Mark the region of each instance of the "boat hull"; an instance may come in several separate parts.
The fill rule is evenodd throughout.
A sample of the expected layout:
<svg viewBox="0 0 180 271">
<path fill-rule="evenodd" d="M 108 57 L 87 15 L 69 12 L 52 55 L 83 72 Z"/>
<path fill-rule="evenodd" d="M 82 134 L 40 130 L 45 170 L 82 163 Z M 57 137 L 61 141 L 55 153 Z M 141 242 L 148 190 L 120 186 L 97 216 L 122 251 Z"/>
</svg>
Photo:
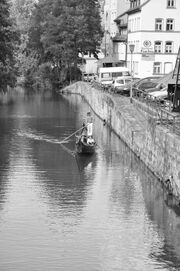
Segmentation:
<svg viewBox="0 0 180 271">
<path fill-rule="evenodd" d="M 78 139 L 76 142 L 76 152 L 79 154 L 85 154 L 89 155 L 94 153 L 95 151 L 96 145 L 95 141 L 93 144 L 89 144 L 81 141 L 81 139 Z"/>
</svg>

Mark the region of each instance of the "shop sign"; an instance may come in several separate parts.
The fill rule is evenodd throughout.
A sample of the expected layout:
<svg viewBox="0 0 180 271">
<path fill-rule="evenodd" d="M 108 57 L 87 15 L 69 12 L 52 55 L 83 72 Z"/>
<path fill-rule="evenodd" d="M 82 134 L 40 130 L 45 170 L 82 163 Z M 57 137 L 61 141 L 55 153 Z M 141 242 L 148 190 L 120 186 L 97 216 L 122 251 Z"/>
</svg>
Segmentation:
<svg viewBox="0 0 180 271">
<path fill-rule="evenodd" d="M 153 48 L 152 47 L 146 48 L 148 47 L 142 47 L 141 50 L 142 53 L 154 53 L 153 50 Z"/>
</svg>

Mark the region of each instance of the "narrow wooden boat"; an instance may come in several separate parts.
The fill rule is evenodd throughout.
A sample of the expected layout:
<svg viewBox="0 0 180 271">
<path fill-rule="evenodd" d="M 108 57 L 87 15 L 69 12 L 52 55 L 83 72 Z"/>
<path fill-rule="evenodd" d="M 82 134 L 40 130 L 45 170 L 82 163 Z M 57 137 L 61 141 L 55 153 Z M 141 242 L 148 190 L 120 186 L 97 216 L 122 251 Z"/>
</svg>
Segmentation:
<svg viewBox="0 0 180 271">
<path fill-rule="evenodd" d="M 88 137 L 84 136 L 77 136 L 76 139 L 76 152 L 79 154 L 93 154 L 95 152 L 96 144 L 95 140 L 94 139 L 90 142 L 88 142 Z"/>
</svg>

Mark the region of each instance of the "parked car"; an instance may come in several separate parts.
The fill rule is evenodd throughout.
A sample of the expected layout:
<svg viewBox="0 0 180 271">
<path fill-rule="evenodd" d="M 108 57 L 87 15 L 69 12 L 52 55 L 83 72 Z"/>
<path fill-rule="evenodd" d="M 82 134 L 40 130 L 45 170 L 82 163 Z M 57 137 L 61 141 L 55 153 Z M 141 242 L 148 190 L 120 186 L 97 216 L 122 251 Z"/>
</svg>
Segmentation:
<svg viewBox="0 0 180 271">
<path fill-rule="evenodd" d="M 158 83 L 154 80 L 157 80 L 158 77 L 147 77 L 142 79 L 141 79 L 134 84 L 132 89 L 133 93 L 133 95 L 135 95 L 139 96 L 143 91 L 148 91 L 146 90 L 154 88 L 160 83 Z"/>
<path fill-rule="evenodd" d="M 98 71 L 98 77 L 99 83 L 105 84 L 104 83 L 104 81 L 110 80 L 114 80 L 119 77 L 127 77 L 131 75 L 127 67 L 100 67 Z"/>
<path fill-rule="evenodd" d="M 101 81 L 101 83 L 100 83 L 103 88 L 106 89 L 110 89 L 108 88 L 112 87 L 113 79 L 109 79 Z"/>
<path fill-rule="evenodd" d="M 115 93 L 123 93 L 124 88 L 130 83 L 131 83 L 131 77 L 118 77 L 114 80 L 113 81 L 111 88 L 111 91 Z"/>
<path fill-rule="evenodd" d="M 88 81 L 90 82 L 96 79 L 96 75 L 93 73 L 89 73 L 88 76 Z"/>
<path fill-rule="evenodd" d="M 166 99 L 167 99 L 168 95 L 167 87 L 166 85 L 163 89 L 156 91 L 150 92 L 148 93 L 151 99 L 153 100 L 157 100 L 162 101 Z"/>
<path fill-rule="evenodd" d="M 84 73 L 83 76 L 83 80 L 86 82 L 91 82 L 91 81 L 96 79 L 96 75 L 93 73 Z"/>
<path fill-rule="evenodd" d="M 123 95 L 130 96 L 130 91 L 132 86 L 133 89 L 133 87 L 136 83 L 139 79 L 140 81 L 140 78 L 132 78 L 132 80 L 130 80 L 130 82 L 128 82 L 124 85 L 118 88 L 120 89 L 117 91 Z M 129 79 L 127 80 L 129 81 Z"/>
<path fill-rule="evenodd" d="M 168 86 L 164 85 L 166 84 L 156 82 L 152 82 L 155 83 L 153 88 L 151 88 L 145 89 L 146 94 L 147 93 L 150 93 L 160 91 Z"/>
</svg>

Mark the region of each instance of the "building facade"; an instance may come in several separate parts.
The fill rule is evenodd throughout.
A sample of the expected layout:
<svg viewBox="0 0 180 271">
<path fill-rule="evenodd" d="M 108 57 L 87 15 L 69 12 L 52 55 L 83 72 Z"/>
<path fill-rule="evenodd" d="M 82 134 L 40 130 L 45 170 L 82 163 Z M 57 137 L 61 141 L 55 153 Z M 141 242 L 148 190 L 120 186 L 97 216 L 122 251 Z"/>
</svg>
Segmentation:
<svg viewBox="0 0 180 271">
<path fill-rule="evenodd" d="M 122 46 L 124 45 L 119 38 L 119 29 L 116 20 L 117 17 L 124 12 L 129 9 L 130 4 L 129 0 L 104 0 L 103 10 L 102 15 L 102 22 L 104 33 L 104 37 L 102 43 L 102 50 L 106 59 L 107 56 L 110 62 L 112 59 L 112 61 L 117 63 L 123 59 L 123 62 L 125 59 L 124 49 L 123 51 L 123 56 L 122 53 Z"/>
<path fill-rule="evenodd" d="M 115 37 L 112 38 L 113 42 L 113 45 L 114 53 L 118 55 L 119 60 L 123 63 L 124 66 L 126 66 L 127 60 L 127 43 L 128 33 L 127 29 L 128 23 L 128 16 L 126 12 L 124 12 L 115 19 L 115 21 L 117 24 L 119 32 L 117 33 Z"/>
<path fill-rule="evenodd" d="M 140 77 L 153 76 L 151 75 L 160 76 L 165 75 L 174 69 L 179 46 L 180 46 L 180 0 L 130 0 L 130 8 L 127 12 L 128 18 L 128 31 L 127 54 L 127 65 L 130 69 L 132 63 L 132 66 L 134 76 Z M 134 44 L 134 52 L 130 53 L 129 46 L 130 44 Z"/>
</svg>

